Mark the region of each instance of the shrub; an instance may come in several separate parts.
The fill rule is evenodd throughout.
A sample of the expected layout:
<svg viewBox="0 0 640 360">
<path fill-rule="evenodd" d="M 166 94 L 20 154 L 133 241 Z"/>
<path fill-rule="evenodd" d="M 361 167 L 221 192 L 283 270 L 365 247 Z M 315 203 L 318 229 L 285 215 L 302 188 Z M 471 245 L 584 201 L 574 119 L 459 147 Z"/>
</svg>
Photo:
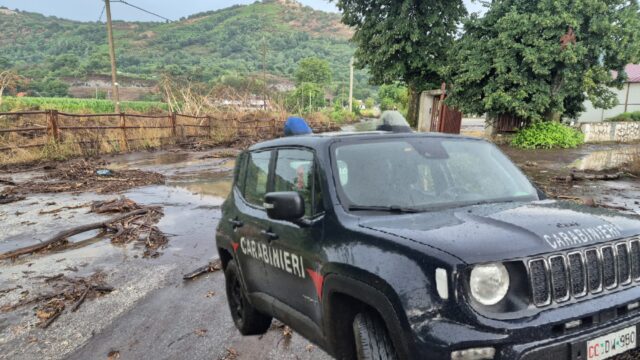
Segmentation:
<svg viewBox="0 0 640 360">
<path fill-rule="evenodd" d="M 536 122 L 526 128 L 519 130 L 511 143 L 512 146 L 525 149 L 532 149 L 541 148 L 545 149 L 558 148 L 574 148 L 584 143 L 584 136 L 580 131 L 557 122 Z"/>
<path fill-rule="evenodd" d="M 637 112 L 627 112 L 623 113 L 611 118 L 606 119 L 605 121 L 612 122 L 619 122 L 636 121 L 640 121 L 640 111 L 635 111 Z"/>
</svg>

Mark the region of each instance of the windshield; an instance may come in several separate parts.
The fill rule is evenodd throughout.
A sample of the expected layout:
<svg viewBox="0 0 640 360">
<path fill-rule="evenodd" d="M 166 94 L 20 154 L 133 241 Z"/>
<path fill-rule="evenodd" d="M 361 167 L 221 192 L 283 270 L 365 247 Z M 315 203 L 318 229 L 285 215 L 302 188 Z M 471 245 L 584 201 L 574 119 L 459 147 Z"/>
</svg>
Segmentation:
<svg viewBox="0 0 640 360">
<path fill-rule="evenodd" d="M 534 200 L 538 199 L 537 192 L 528 180 L 503 153 L 494 146 L 483 141 L 459 139 L 435 138 L 404 138 L 399 139 L 370 140 L 336 144 L 333 149 L 335 156 L 334 175 L 342 203 L 353 210 L 380 209 L 401 209 L 412 210 L 439 207 L 454 207 L 480 203 Z"/>
</svg>

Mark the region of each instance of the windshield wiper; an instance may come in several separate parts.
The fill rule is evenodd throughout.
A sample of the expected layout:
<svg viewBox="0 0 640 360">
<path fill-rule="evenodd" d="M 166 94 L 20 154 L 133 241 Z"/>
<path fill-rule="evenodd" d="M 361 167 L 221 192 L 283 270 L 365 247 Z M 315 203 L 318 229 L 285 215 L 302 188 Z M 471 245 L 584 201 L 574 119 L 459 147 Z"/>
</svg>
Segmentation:
<svg viewBox="0 0 640 360">
<path fill-rule="evenodd" d="M 403 207 L 394 205 L 390 206 L 370 206 L 352 205 L 348 207 L 348 211 L 376 211 L 396 213 L 416 213 L 421 211 L 419 209 Z"/>
</svg>

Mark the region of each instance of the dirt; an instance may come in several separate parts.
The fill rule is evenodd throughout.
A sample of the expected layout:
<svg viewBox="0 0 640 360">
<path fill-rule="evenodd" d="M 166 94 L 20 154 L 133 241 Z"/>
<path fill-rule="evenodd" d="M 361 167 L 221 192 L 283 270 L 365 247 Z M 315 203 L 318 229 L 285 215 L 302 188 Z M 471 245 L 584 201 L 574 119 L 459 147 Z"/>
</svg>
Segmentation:
<svg viewBox="0 0 640 360">
<path fill-rule="evenodd" d="M 640 144 L 608 144 L 604 145 L 586 145 L 577 149 L 533 150 L 520 150 L 506 146 L 500 147 L 521 169 L 533 182 L 551 198 L 575 201 L 584 205 L 606 207 L 632 214 L 640 215 L 640 182 L 636 171 L 637 165 L 640 160 Z"/>
<path fill-rule="evenodd" d="M 154 172 L 135 170 L 109 170 L 107 161 L 94 161 L 82 159 L 77 159 L 55 165 L 51 168 L 47 168 L 44 176 L 31 179 L 25 182 L 16 183 L 3 191 L 0 195 L 8 196 L 18 194 L 45 193 L 92 191 L 101 194 L 118 192 L 136 187 L 163 183 L 166 178 L 162 175 Z M 100 171 L 104 171 L 107 175 L 99 175 Z"/>
</svg>

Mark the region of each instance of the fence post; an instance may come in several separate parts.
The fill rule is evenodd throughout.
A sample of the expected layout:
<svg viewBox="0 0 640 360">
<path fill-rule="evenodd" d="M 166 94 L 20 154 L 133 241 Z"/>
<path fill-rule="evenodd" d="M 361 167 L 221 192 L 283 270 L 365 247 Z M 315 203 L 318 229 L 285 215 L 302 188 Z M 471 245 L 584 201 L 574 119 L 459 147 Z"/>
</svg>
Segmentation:
<svg viewBox="0 0 640 360">
<path fill-rule="evenodd" d="M 51 110 L 47 113 L 48 119 L 48 126 L 49 141 L 53 141 L 54 143 L 58 143 L 60 139 L 60 136 L 58 126 L 58 111 L 56 110 Z"/>
<path fill-rule="evenodd" d="M 275 116 L 273 119 L 273 138 L 276 138 L 277 136 L 277 119 Z"/>
<path fill-rule="evenodd" d="M 170 112 L 169 114 L 169 118 L 171 126 L 171 134 L 174 139 L 174 141 L 177 137 L 176 130 L 176 115 L 174 112 Z"/>
<path fill-rule="evenodd" d="M 206 115 L 207 124 L 208 128 L 208 132 L 207 137 L 210 138 L 212 137 L 212 120 L 210 116 L 208 115 Z"/>
<path fill-rule="evenodd" d="M 128 146 L 126 132 L 126 115 L 123 111 L 120 114 L 120 118 L 121 138 L 121 146 L 123 151 L 128 151 Z"/>
</svg>

